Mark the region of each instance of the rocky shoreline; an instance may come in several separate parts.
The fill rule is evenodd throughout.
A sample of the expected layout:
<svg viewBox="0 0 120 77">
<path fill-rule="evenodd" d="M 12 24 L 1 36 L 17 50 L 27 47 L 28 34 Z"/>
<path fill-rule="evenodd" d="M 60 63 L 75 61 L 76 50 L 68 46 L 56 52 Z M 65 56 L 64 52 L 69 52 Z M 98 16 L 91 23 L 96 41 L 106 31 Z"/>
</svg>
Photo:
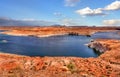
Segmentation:
<svg viewBox="0 0 120 77">
<path fill-rule="evenodd" d="M 15 55 L 0 53 L 0 76 L 3 77 L 120 77 L 120 47 L 120 42 L 119 40 L 97 39 L 95 40 L 89 44 L 88 44 L 89 46 L 98 50 L 104 52 L 103 54 L 96 58 L 89 58 L 71 57 L 35 57 L 23 56 Z"/>
<path fill-rule="evenodd" d="M 92 43 L 87 44 L 88 47 L 93 49 L 101 53 L 103 53 L 107 51 L 108 49 L 109 51 L 109 49 L 108 45 L 104 44 L 99 43 L 101 42 L 95 41 L 90 42 Z"/>
<path fill-rule="evenodd" d="M 25 27 L 27 26 L 23 27 L 15 26 L 17 27 L 0 27 L 0 30 L 5 30 L 4 32 L 0 32 L 2 34 L 4 34 L 16 36 L 26 36 L 41 37 L 48 37 L 52 36 L 65 35 L 73 35 L 71 36 L 76 35 L 74 36 L 83 35 L 87 35 L 85 36 L 89 37 L 93 34 L 97 32 L 103 32 L 114 31 L 119 30 L 119 27 L 67 27 L 63 26 L 59 27 L 51 27 L 53 26 L 45 27 Z"/>
</svg>

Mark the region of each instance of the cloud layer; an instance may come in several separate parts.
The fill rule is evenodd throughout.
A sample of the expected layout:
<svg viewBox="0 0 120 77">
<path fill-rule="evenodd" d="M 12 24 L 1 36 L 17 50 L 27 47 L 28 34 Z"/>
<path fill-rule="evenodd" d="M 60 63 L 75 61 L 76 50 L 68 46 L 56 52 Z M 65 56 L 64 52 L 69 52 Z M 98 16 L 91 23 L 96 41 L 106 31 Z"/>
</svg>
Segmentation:
<svg viewBox="0 0 120 77">
<path fill-rule="evenodd" d="M 48 26 L 56 24 L 55 22 L 51 22 L 42 20 L 28 19 L 17 20 L 15 19 L 5 18 L 1 17 L 0 20 L 0 26 Z"/>
<path fill-rule="evenodd" d="M 73 7 L 81 0 L 65 0 L 65 6 L 68 6 Z"/>
<path fill-rule="evenodd" d="M 104 9 L 105 10 L 120 10 L 120 1 L 116 1 L 112 3 L 111 4 L 106 6 Z"/>
<path fill-rule="evenodd" d="M 80 9 L 76 11 L 75 12 L 83 16 L 90 16 L 103 15 L 107 15 L 103 12 L 105 11 L 109 11 L 120 10 L 120 1 L 116 1 L 108 5 L 103 8 L 90 9 L 92 8 L 88 7 L 85 7 L 87 8 Z"/>
<path fill-rule="evenodd" d="M 92 9 L 88 7 L 86 7 L 86 8 L 78 10 L 75 12 L 81 15 L 91 16 L 98 15 L 105 15 L 102 11 L 102 9 L 101 8 L 93 9 Z"/>
<path fill-rule="evenodd" d="M 110 20 L 104 20 L 103 23 L 105 25 L 116 26 L 120 25 L 120 19 L 112 19 Z"/>
</svg>

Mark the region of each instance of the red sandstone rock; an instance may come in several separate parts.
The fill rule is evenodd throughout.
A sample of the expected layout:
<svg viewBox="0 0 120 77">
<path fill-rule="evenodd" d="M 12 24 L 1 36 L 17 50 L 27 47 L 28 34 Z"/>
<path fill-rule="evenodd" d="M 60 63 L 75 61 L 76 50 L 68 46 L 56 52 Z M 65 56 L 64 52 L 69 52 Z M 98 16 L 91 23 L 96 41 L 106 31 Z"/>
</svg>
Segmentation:
<svg viewBox="0 0 120 77">
<path fill-rule="evenodd" d="M 1 61 L 0 64 L 0 68 L 3 70 L 8 71 L 14 69 L 19 68 L 19 65 L 16 61 L 12 60 L 4 60 L 6 61 Z"/>
</svg>

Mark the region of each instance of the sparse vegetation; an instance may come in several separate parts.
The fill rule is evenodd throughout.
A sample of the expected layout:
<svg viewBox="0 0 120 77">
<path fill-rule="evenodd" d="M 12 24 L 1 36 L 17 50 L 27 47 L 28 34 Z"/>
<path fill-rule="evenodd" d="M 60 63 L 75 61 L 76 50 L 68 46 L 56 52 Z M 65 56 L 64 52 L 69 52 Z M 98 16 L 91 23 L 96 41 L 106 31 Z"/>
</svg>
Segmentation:
<svg viewBox="0 0 120 77">
<path fill-rule="evenodd" d="M 70 62 L 67 66 L 67 67 L 69 70 L 70 72 L 71 70 L 71 73 L 79 72 L 78 71 L 75 65 L 76 64 L 71 63 Z"/>
</svg>

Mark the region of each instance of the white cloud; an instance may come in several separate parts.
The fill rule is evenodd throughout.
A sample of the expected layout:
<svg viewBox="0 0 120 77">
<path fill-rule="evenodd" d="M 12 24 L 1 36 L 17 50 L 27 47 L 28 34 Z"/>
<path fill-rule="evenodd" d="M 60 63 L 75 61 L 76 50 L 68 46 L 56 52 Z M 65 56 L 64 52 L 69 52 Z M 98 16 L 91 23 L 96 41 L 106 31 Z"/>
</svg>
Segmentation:
<svg viewBox="0 0 120 77">
<path fill-rule="evenodd" d="M 21 19 L 20 21 L 39 21 L 40 20 L 32 19 L 32 18 L 25 18 L 25 19 Z M 19 21 L 19 20 L 18 20 Z"/>
<path fill-rule="evenodd" d="M 107 14 L 103 12 L 105 11 L 116 10 L 120 10 L 120 1 L 115 1 L 113 2 L 112 3 L 108 5 L 103 8 L 92 9 L 89 7 L 88 7 L 81 9 L 80 9 L 75 12 L 83 16 L 92 16 L 101 15 L 105 16 Z"/>
<path fill-rule="evenodd" d="M 111 26 L 118 26 L 119 25 L 120 27 L 120 19 L 112 19 L 110 20 L 104 20 L 103 23 L 104 25 Z"/>
<path fill-rule="evenodd" d="M 57 16 L 61 16 L 63 15 L 59 12 L 55 12 L 54 15 Z"/>
<path fill-rule="evenodd" d="M 81 0 L 65 0 L 65 6 L 68 6 L 73 7 Z"/>
<path fill-rule="evenodd" d="M 102 10 L 102 8 L 92 9 L 88 7 L 81 9 L 76 11 L 76 13 L 77 13 L 83 16 L 92 16 L 101 15 L 105 15 Z"/>
<path fill-rule="evenodd" d="M 64 25 L 69 26 L 74 26 L 78 25 L 77 22 L 76 22 L 72 19 L 66 18 L 62 20 L 61 19 L 61 23 Z"/>
<path fill-rule="evenodd" d="M 111 4 L 106 6 L 104 9 L 105 10 L 120 10 L 120 1 L 116 1 L 112 3 Z"/>
</svg>

